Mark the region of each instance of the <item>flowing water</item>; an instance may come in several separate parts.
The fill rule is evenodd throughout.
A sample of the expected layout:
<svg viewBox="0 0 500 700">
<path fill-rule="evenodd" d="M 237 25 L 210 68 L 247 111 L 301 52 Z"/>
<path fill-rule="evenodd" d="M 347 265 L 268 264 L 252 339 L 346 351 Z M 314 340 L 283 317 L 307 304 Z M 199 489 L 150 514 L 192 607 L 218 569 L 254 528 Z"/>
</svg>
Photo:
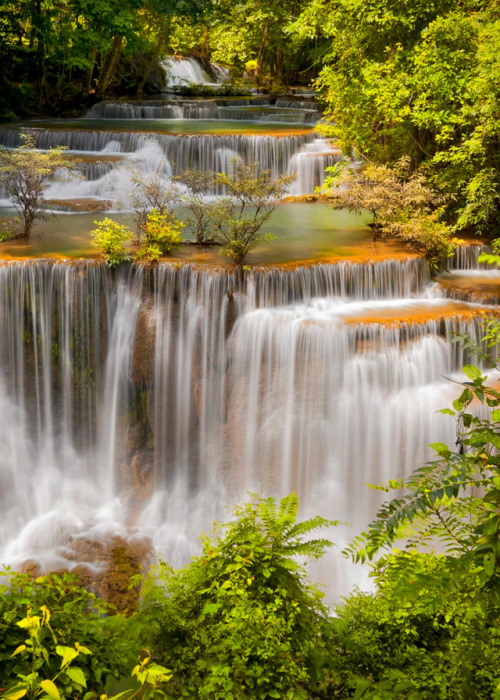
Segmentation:
<svg viewBox="0 0 500 700">
<path fill-rule="evenodd" d="M 352 523 L 332 533 L 338 543 L 366 524 L 379 499 L 366 485 L 401 476 L 430 456 L 428 443 L 438 440 L 453 443 L 453 419 L 433 412 L 447 404 L 455 392 L 452 383 L 443 378 L 455 376 L 465 360 L 457 345 L 449 343 L 454 332 L 466 332 L 478 339 L 480 306 L 434 297 L 425 262 L 391 260 L 374 264 L 320 265 L 288 271 L 276 268 L 243 274 L 220 269 L 162 264 L 151 270 L 137 265 L 113 274 L 105 266 L 91 262 L 55 264 L 51 260 L 4 264 L 0 269 L 0 311 L 3 319 L 0 347 L 0 422 L 4 448 L 0 462 L 2 526 L 0 537 L 0 559 L 16 566 L 33 560 L 45 568 L 73 567 L 83 542 L 102 542 L 116 533 L 131 542 L 145 538 L 176 566 L 196 550 L 198 534 L 224 513 L 224 505 L 241 500 L 249 489 L 280 496 L 296 488 L 305 514 L 318 513 Z M 341 559 L 332 555 L 317 574 L 337 592 L 345 592 L 352 581 Z M 98 551 L 91 565 L 99 567 Z"/>
<path fill-rule="evenodd" d="M 102 553 L 106 542 L 117 536 L 132 545 L 140 541 L 178 567 L 197 551 L 199 533 L 226 515 L 224 507 L 241 501 L 249 489 L 279 497 L 296 488 L 304 517 L 317 514 L 347 522 L 330 533 L 339 546 L 366 526 L 381 496 L 366 485 L 404 476 L 432 455 L 429 442 L 454 443 L 454 419 L 435 412 L 452 401 L 465 356 L 451 340 L 456 331 L 480 338 L 482 312 L 498 302 L 498 273 L 478 265 L 479 246 L 462 247 L 450 262 L 450 272 L 431 280 L 427 263 L 392 246 L 369 247 L 361 220 L 319 204 L 285 204 L 269 223 L 277 238 L 268 249 L 252 252 L 250 270 L 238 271 L 222 263 L 216 252 L 181 253 L 171 262 L 155 266 L 129 265 L 114 272 L 88 257 L 92 214 L 67 214 L 44 224 L 45 240 L 3 245 L 4 262 L 0 267 L 0 506 L 0 561 L 20 567 L 28 562 L 45 570 L 83 566 L 97 574 L 106 565 Z M 187 167 L 227 170 L 233 157 L 259 162 L 275 176 L 295 172 L 294 194 L 311 192 L 323 182 L 324 169 L 340 158 L 336 149 L 304 125 L 315 112 L 311 98 L 264 105 L 248 100 L 189 100 L 167 97 L 152 102 L 98 104 L 87 119 L 11 126 L 0 130 L 0 143 L 16 147 L 23 128 L 33 134 L 40 149 L 62 144 L 83 158 L 86 178 L 55 182 L 50 195 L 62 207 L 73 202 L 109 202 L 110 209 L 128 209 L 132 170 L 160 173 L 168 185 L 171 175 Z M 314 576 L 328 587 L 330 600 L 345 592 L 364 575 L 345 563 L 336 549 L 314 569 Z M 285 124 L 269 126 L 268 117 L 295 115 L 303 122 L 291 130 Z M 35 259 L 50 252 L 78 257 L 74 260 Z M 244 122 L 240 114 L 260 115 L 260 120 Z"/>
</svg>

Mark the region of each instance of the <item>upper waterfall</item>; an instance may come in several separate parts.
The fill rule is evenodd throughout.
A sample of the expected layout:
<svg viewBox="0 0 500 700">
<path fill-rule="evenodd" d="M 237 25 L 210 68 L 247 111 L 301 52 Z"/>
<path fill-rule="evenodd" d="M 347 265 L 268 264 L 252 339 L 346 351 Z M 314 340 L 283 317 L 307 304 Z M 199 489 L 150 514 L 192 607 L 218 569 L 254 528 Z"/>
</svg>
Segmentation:
<svg viewBox="0 0 500 700">
<path fill-rule="evenodd" d="M 192 57 L 169 56 L 161 62 L 166 74 L 166 87 L 169 88 L 177 87 L 188 84 L 205 85 L 210 85 L 222 83 L 228 78 L 228 72 L 226 68 L 218 64 L 211 64 L 211 69 L 214 74 L 214 78 L 211 78 L 201 64 L 196 58 Z"/>
</svg>

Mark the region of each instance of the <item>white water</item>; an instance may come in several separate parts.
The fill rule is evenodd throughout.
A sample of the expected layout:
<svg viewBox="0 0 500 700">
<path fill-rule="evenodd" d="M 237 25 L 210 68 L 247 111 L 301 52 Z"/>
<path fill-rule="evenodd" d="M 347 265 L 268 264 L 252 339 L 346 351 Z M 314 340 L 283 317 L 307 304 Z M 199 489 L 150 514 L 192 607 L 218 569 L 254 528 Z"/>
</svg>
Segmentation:
<svg viewBox="0 0 500 700">
<path fill-rule="evenodd" d="M 340 544 L 365 525 L 380 498 L 365 485 L 403 476 L 430 456 L 429 441 L 454 442 L 454 419 L 434 412 L 450 403 L 456 388 L 442 377 L 455 375 L 465 360 L 457 345 L 449 342 L 454 330 L 479 337 L 478 322 L 450 318 L 416 324 L 363 324 L 363 314 L 375 315 L 389 308 L 397 318 L 415 308 L 432 310 L 437 302 L 427 296 L 428 278 L 422 261 L 393 262 L 376 265 L 324 265 L 292 272 L 261 272 L 244 280 L 229 273 L 163 265 L 147 273 L 141 267 L 119 271 L 116 279 L 105 267 L 93 264 L 57 265 L 49 261 L 6 265 L 0 268 L 0 437 L 4 446 L 0 460 L 0 505 L 3 515 L 0 537 L 0 560 L 19 566 L 28 559 L 48 568 L 76 565 L 81 542 L 104 542 L 113 534 L 129 539 L 146 538 L 174 565 L 180 565 L 196 550 L 198 534 L 225 515 L 224 506 L 241 500 L 248 488 L 281 496 L 293 488 L 299 491 L 304 515 L 316 513 L 352 523 L 332 533 Z M 334 555 L 326 559 L 318 573 L 339 595 L 352 584 L 348 568 Z M 99 566 L 98 550 L 92 565 Z"/>
<path fill-rule="evenodd" d="M 65 199 L 99 198 L 116 202 L 123 208 L 130 207 L 131 169 L 147 174 L 156 170 L 168 177 L 172 172 L 176 174 L 188 168 L 228 171 L 230 164 L 227 154 L 237 155 L 249 162 L 257 162 L 275 178 L 287 173 L 296 173 L 296 178 L 291 189 L 292 194 L 311 194 L 323 181 L 325 167 L 334 163 L 339 157 L 338 151 L 310 133 L 290 136 L 250 135 L 184 135 L 114 131 L 84 130 L 29 129 L 29 133 L 35 137 L 38 148 L 48 149 L 58 145 L 67 147 L 72 154 L 86 156 L 99 156 L 102 160 L 97 164 L 85 163 L 88 179 L 72 178 L 68 181 L 55 183 L 51 189 L 48 198 Z M 19 132 L 13 129 L 0 129 L 0 142 L 9 147 L 15 147 L 19 142 Z M 105 154 L 112 155 L 111 159 L 105 165 Z"/>
<path fill-rule="evenodd" d="M 192 84 L 199 85 L 212 85 L 224 82 L 228 76 L 227 69 L 217 64 L 213 64 L 212 67 L 216 76 L 216 80 L 211 79 L 198 60 L 192 57 L 185 57 L 169 56 L 161 63 L 166 72 L 166 89 L 179 86 Z"/>
</svg>

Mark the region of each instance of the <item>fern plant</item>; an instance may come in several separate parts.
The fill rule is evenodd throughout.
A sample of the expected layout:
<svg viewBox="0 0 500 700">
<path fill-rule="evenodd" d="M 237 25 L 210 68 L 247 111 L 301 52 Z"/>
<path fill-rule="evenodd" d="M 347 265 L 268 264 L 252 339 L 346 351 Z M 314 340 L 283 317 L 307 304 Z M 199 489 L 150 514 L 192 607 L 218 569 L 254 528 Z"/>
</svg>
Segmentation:
<svg viewBox="0 0 500 700">
<path fill-rule="evenodd" d="M 163 564 L 159 577 L 145 594 L 141 616 L 145 645 L 156 650 L 156 658 L 160 663 L 167 662 L 173 673 L 173 697 L 267 700 L 271 698 L 305 700 L 311 696 L 311 687 L 320 673 L 322 662 L 326 653 L 321 634 L 327 619 L 327 611 L 321 602 L 322 594 L 308 582 L 303 566 L 295 559 L 296 555 L 317 558 L 332 544 L 327 539 L 306 539 L 310 532 L 332 523 L 320 517 L 297 523 L 298 497 L 293 492 L 279 502 L 252 494 L 249 502 L 235 510 L 233 520 L 218 527 L 213 536 L 204 536 L 202 553 L 183 570 L 175 571 Z"/>
<path fill-rule="evenodd" d="M 437 454 L 437 459 L 416 470 L 407 481 L 391 481 L 380 489 L 386 492 L 404 489 L 404 494 L 385 502 L 366 532 L 356 539 L 344 552 L 357 560 L 371 559 L 400 542 L 406 551 L 427 546 L 432 550 L 438 541 L 448 560 L 450 572 L 456 572 L 450 578 L 451 586 L 463 585 L 463 577 L 473 567 L 479 578 L 478 592 L 487 594 L 488 601 L 496 605 L 500 600 L 500 393 L 489 381 L 489 377 L 477 366 L 469 364 L 462 367 L 468 381 L 463 382 L 463 392 L 453 403 L 453 408 L 445 408 L 440 412 L 453 416 L 456 422 L 456 451 L 441 442 L 431 445 Z M 469 339 L 459 336 L 455 340 L 461 342 L 490 369 L 500 370 L 497 360 Z M 484 323 L 485 333 L 482 340 L 491 350 L 497 346 L 500 339 L 500 326 L 494 318 Z M 470 411 L 473 403 L 482 409 Z"/>
</svg>

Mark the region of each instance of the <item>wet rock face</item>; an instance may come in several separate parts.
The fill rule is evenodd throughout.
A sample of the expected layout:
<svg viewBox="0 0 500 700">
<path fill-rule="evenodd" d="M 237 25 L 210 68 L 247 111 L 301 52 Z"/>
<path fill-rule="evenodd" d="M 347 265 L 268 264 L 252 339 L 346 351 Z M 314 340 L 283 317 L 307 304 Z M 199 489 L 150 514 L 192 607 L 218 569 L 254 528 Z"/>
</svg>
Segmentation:
<svg viewBox="0 0 500 700">
<path fill-rule="evenodd" d="M 67 568 L 77 577 L 77 583 L 83 586 L 114 606 L 119 613 L 133 613 L 137 608 L 140 592 L 140 585 L 129 589 L 132 577 L 145 574 L 148 566 L 153 561 L 154 553 L 151 543 L 148 538 L 133 536 L 127 539 L 119 536 L 112 536 L 108 539 L 77 538 L 65 554 L 68 560 L 78 562 L 75 566 Z M 35 579 L 42 575 L 48 575 L 35 560 L 27 560 L 20 568 L 20 572 L 26 574 Z M 60 569 L 52 573 L 62 575 L 65 570 Z"/>
<path fill-rule="evenodd" d="M 112 200 L 84 199 L 63 200 L 55 199 L 49 199 L 46 203 L 55 209 L 61 211 L 82 212 L 98 213 L 108 211 L 117 205 Z"/>
<path fill-rule="evenodd" d="M 140 591 L 140 586 L 129 589 L 130 580 L 134 576 L 144 574 L 148 564 L 153 559 L 153 551 L 151 543 L 147 538 L 132 538 L 126 539 L 118 536 L 114 536 L 105 541 L 86 539 L 77 540 L 74 545 L 74 555 L 80 561 L 73 570 L 83 585 L 116 607 L 118 613 L 132 613 L 137 607 Z M 98 560 L 97 571 L 94 562 Z"/>
<path fill-rule="evenodd" d="M 152 385 L 154 377 L 155 347 L 157 328 L 151 299 L 146 299 L 142 303 L 138 313 L 134 345 L 132 372 L 132 381 L 135 387 L 141 386 L 144 387 Z"/>
</svg>

